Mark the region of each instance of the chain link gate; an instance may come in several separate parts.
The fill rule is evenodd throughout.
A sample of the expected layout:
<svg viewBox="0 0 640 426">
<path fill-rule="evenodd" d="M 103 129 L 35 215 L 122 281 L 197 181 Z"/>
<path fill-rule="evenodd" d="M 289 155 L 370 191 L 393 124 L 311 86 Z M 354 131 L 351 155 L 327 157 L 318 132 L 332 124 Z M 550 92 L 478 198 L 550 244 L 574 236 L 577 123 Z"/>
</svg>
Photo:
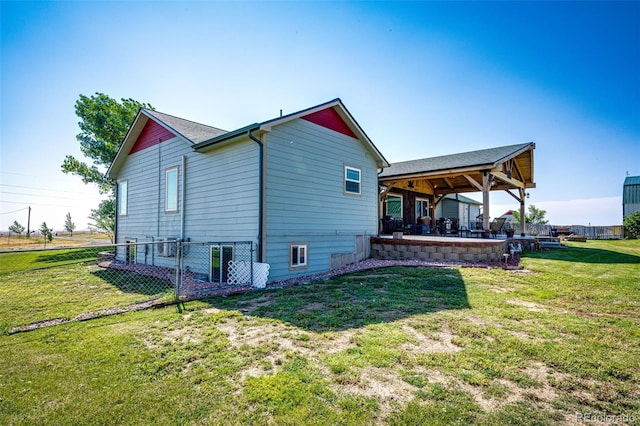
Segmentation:
<svg viewBox="0 0 640 426">
<path fill-rule="evenodd" d="M 238 291 L 249 290 L 254 287 L 265 287 L 268 270 L 268 264 L 264 273 L 264 264 L 254 263 L 254 244 L 250 241 L 243 242 L 183 242 L 178 244 L 175 269 L 176 273 L 176 298 L 181 299 L 189 299 L 219 294 L 231 291 Z"/>
</svg>

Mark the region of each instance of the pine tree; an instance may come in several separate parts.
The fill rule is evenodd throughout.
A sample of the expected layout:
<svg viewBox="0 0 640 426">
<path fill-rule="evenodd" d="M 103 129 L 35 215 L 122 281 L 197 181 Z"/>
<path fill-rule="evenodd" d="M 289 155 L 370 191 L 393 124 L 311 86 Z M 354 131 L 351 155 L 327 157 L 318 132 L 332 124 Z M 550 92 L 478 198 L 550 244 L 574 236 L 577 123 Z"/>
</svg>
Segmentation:
<svg viewBox="0 0 640 426">
<path fill-rule="evenodd" d="M 72 222 L 70 212 L 68 212 L 66 216 L 64 227 L 64 228 L 66 231 L 71 233 L 71 237 L 73 235 L 73 231 L 74 231 L 76 227 L 75 223 Z"/>
</svg>

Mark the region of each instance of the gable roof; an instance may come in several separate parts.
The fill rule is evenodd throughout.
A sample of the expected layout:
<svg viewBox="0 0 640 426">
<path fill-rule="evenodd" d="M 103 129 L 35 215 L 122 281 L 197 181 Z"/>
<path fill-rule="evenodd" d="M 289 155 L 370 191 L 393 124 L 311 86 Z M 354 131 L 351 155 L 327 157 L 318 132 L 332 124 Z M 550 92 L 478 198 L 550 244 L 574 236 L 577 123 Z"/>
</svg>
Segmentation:
<svg viewBox="0 0 640 426">
<path fill-rule="evenodd" d="M 224 130 L 180 118 L 167 114 L 142 108 L 138 112 L 125 137 L 119 148 L 117 153 L 105 175 L 113 179 L 119 169 L 123 164 L 127 156 L 135 146 L 138 139 L 145 129 L 149 121 L 152 120 L 171 134 L 182 139 L 186 143 L 192 146 L 198 143 L 226 132 Z"/>
<path fill-rule="evenodd" d="M 185 139 L 194 144 L 196 144 L 220 135 L 227 133 L 227 131 L 214 127 L 184 119 L 160 112 L 143 109 L 146 114 L 152 116 L 162 125 L 170 130 L 175 134 L 181 136 Z"/>
<path fill-rule="evenodd" d="M 340 99 L 336 98 L 328 102 L 290 114 L 262 122 L 248 125 L 232 131 L 226 131 L 218 128 L 187 120 L 157 111 L 141 109 L 134 120 L 106 174 L 109 178 L 115 178 L 118 171 L 124 162 L 149 120 L 153 120 L 165 129 L 189 144 L 193 150 L 198 151 L 249 134 L 255 130 L 270 131 L 272 127 L 298 118 L 302 118 L 359 140 L 369 149 L 373 152 L 378 161 L 378 167 L 388 167 L 389 164 L 380 151 L 376 147 L 346 108 Z"/>
<path fill-rule="evenodd" d="M 465 168 L 476 168 L 484 166 L 489 169 L 508 158 L 516 155 L 527 150 L 533 143 L 529 142 L 527 143 L 519 144 L 486 149 L 428 158 L 400 162 L 392 164 L 381 173 L 380 177 L 389 177 L 441 171 Z"/>
<path fill-rule="evenodd" d="M 483 185 L 490 184 L 489 191 L 518 189 L 521 193 L 525 188 L 535 188 L 534 175 L 534 158 L 535 142 L 519 144 L 466 152 L 455 154 L 395 163 L 380 173 L 378 182 L 389 190 L 390 188 L 403 189 L 427 194 L 442 195 L 452 193 L 474 192 L 483 191 Z M 484 178 L 489 178 L 485 184 Z"/>
<path fill-rule="evenodd" d="M 259 123 L 255 123 L 227 133 L 212 138 L 198 144 L 193 147 L 194 150 L 199 150 L 228 141 L 236 137 L 247 134 L 247 132 L 260 131 L 268 132 L 275 126 L 281 124 L 300 118 L 331 129 L 335 131 L 362 141 L 374 154 L 378 161 L 378 167 L 388 167 L 390 164 L 369 138 L 344 105 L 339 97 L 330 101 L 302 110 L 283 116 L 272 119 Z"/>
</svg>

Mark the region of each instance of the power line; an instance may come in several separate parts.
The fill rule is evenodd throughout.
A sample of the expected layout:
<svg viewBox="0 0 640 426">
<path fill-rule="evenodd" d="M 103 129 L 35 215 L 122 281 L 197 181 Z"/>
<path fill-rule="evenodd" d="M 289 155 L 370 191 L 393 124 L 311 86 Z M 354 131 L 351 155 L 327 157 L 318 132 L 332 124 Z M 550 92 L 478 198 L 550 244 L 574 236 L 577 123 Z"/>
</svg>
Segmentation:
<svg viewBox="0 0 640 426">
<path fill-rule="evenodd" d="M 69 205 L 49 204 L 36 203 L 28 202 L 22 202 L 10 201 L 0 200 L 0 204 L 19 204 L 35 206 L 56 207 L 76 207 L 78 206 Z"/>
<path fill-rule="evenodd" d="M 9 214 L 18 212 L 26 210 L 28 210 L 28 207 L 24 208 L 22 208 L 17 210 L 6 212 L 0 212 L 0 215 Z"/>
<path fill-rule="evenodd" d="M 3 186 L 15 188 L 28 189 L 46 191 L 64 192 L 69 193 L 83 194 L 86 195 L 93 194 L 96 192 L 90 192 L 72 191 L 57 189 L 53 189 L 38 187 L 26 186 L 16 185 L 4 184 L 0 183 L 0 186 Z"/>
<path fill-rule="evenodd" d="M 0 191 L 0 193 L 5 194 L 6 194 L 35 197 L 42 198 L 53 198 L 58 199 L 77 200 L 81 200 L 85 198 L 76 197 L 72 198 L 73 197 L 62 197 L 50 195 L 32 194 L 23 193 L 6 191 Z"/>
</svg>

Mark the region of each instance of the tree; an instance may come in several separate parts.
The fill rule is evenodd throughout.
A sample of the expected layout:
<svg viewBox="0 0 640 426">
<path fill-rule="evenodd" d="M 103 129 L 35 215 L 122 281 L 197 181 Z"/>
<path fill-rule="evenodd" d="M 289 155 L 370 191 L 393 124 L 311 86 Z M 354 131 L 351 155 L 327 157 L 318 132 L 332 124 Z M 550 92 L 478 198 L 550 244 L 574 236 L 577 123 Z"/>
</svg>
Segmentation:
<svg viewBox="0 0 640 426">
<path fill-rule="evenodd" d="M 96 92 L 91 98 L 81 94 L 75 105 L 75 113 L 81 120 L 78 124 L 82 132 L 75 137 L 80 142 L 80 149 L 83 155 L 92 161 L 92 165 L 81 161 L 70 155 L 66 156 L 61 167 L 64 173 L 80 176 L 85 184 L 97 184 L 100 193 L 109 195 L 107 199 L 102 201 L 97 209 L 92 209 L 89 218 L 94 221 L 93 228 L 109 233 L 113 242 L 113 235 L 115 224 L 115 207 L 113 182 L 105 176 L 105 171 L 111 163 L 127 133 L 129 128 L 140 108 L 155 109 L 149 104 L 141 103 L 135 100 L 122 98 L 120 102 L 102 93 Z"/>
<path fill-rule="evenodd" d="M 14 221 L 14 223 L 8 227 L 8 230 L 19 235 L 23 232 L 24 232 L 25 228 L 21 224 L 16 221 Z"/>
<path fill-rule="evenodd" d="M 40 227 L 40 229 L 39 229 L 43 236 L 45 241 L 45 245 L 46 247 L 46 242 L 52 242 L 53 236 L 52 232 L 53 230 L 52 228 L 48 228 L 46 222 L 43 222 Z"/>
<path fill-rule="evenodd" d="M 104 168 L 108 167 L 115 156 L 129 128 L 140 108 L 154 109 L 150 104 L 141 103 L 132 99 L 124 99 L 120 102 L 102 93 L 98 92 L 90 97 L 83 95 L 76 101 L 75 108 L 76 114 L 81 120 L 78 124 L 82 132 L 75 137 L 80 143 L 80 149 L 83 155 L 92 161 L 91 165 L 81 161 L 70 155 L 66 156 L 61 167 L 64 173 L 79 175 L 85 184 L 93 183 L 97 185 L 101 193 L 106 194 L 111 193 L 113 189 L 113 182 L 104 175 Z"/>
<path fill-rule="evenodd" d="M 546 210 L 539 209 L 532 204 L 528 208 L 528 213 L 525 213 L 525 223 L 534 224 L 547 224 L 548 222 L 545 217 L 546 215 Z M 520 212 L 514 210 L 513 213 L 514 218 L 519 224 L 520 220 Z"/>
<path fill-rule="evenodd" d="M 73 235 L 73 231 L 74 231 L 76 227 L 75 223 L 72 222 L 70 212 L 68 212 L 65 219 L 64 228 L 66 231 L 71 233 L 71 237 Z"/>
<path fill-rule="evenodd" d="M 628 237 L 633 239 L 640 238 L 640 210 L 630 214 L 625 217 L 623 221 L 624 228 L 626 233 Z"/>
<path fill-rule="evenodd" d="M 110 198 L 102 201 L 99 205 L 97 209 L 92 209 L 89 218 L 94 222 L 88 225 L 93 229 L 98 231 L 107 233 L 110 236 L 111 242 L 114 242 L 115 220 L 115 202 L 113 198 Z"/>
</svg>

